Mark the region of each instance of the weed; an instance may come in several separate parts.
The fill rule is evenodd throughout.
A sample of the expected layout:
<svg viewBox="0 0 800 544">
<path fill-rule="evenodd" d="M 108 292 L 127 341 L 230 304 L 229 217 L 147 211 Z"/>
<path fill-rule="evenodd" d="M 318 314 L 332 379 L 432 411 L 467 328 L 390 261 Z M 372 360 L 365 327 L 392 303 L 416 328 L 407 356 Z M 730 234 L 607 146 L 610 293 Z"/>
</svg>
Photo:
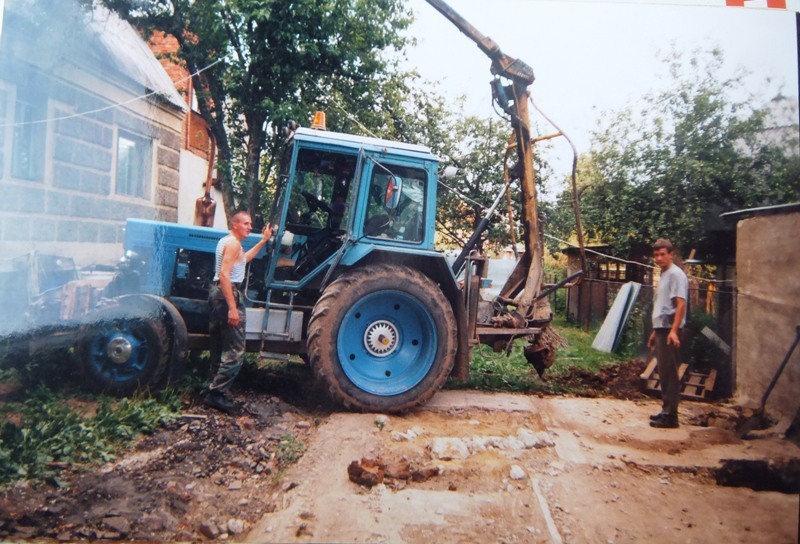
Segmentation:
<svg viewBox="0 0 800 544">
<path fill-rule="evenodd" d="M 281 437 L 276 457 L 279 463 L 283 466 L 297 462 L 302 457 L 303 451 L 303 446 L 302 442 L 297 441 L 293 434 L 286 434 Z"/>
<path fill-rule="evenodd" d="M 118 401 L 103 397 L 98 398 L 96 412 L 90 416 L 87 409 L 74 409 L 67 405 L 66 397 L 40 386 L 25 402 L 4 404 L 0 409 L 5 421 L 0 429 L 0 485 L 22 478 L 53 478 L 57 469 L 66 465 L 80 465 L 113 460 L 116 453 L 141 433 L 149 433 L 173 420 L 177 415 L 178 400 L 173 396 L 159 400 L 151 398 L 123 399 Z"/>
</svg>

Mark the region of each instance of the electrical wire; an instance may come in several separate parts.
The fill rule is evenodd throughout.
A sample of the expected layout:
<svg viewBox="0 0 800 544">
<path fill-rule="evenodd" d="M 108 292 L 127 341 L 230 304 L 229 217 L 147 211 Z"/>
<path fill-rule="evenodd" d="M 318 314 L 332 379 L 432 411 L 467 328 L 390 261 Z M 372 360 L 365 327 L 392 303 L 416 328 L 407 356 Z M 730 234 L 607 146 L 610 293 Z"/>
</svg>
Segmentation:
<svg viewBox="0 0 800 544">
<path fill-rule="evenodd" d="M 126 101 L 114 103 L 108 106 L 84 112 L 77 113 L 59 117 L 48 118 L 32 121 L 10 123 L 0 124 L 0 128 L 25 126 L 30 125 L 45 124 L 52 121 L 59 121 L 83 117 L 106 111 L 130 104 L 150 97 L 154 95 L 158 95 L 166 92 L 166 89 L 152 91 L 143 95 L 137 96 Z M 208 65 L 185 77 L 173 83 L 180 83 L 189 79 L 209 69 L 224 60 L 221 58 Z"/>
</svg>

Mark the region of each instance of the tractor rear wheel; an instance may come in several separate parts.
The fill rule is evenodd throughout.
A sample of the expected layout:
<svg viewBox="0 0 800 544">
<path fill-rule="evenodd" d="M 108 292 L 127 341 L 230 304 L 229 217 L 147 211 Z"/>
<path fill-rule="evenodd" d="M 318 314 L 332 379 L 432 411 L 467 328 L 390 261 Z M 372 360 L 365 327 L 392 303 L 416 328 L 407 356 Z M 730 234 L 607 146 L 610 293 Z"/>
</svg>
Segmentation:
<svg viewBox="0 0 800 544">
<path fill-rule="evenodd" d="M 456 323 L 451 306 L 437 285 L 418 271 L 407 267 L 380 264 L 369 266 L 344 274 L 326 288 L 316 305 L 309 324 L 308 355 L 315 374 L 336 401 L 351 409 L 366 411 L 402 412 L 425 402 L 441 388 L 452 370 L 456 351 Z"/>
</svg>

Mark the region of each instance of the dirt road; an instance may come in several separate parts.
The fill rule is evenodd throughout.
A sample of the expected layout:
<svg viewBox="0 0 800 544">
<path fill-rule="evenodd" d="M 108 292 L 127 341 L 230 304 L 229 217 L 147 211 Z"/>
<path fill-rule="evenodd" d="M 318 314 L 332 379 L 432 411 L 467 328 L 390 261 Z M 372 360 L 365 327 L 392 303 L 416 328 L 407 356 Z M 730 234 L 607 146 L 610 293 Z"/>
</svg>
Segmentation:
<svg viewBox="0 0 800 544">
<path fill-rule="evenodd" d="M 233 418 L 196 405 L 188 405 L 181 420 L 145 439 L 121 459 L 93 471 L 65 469 L 57 481 L 18 484 L 0 495 L 0 540 L 117 541 L 392 542 L 537 542 L 548 543 L 701 542 L 786 543 L 797 541 L 799 495 L 716 485 L 721 459 L 736 459 L 726 478 L 776 489 L 782 480 L 748 462 L 766 460 L 797 481 L 800 448 L 784 440 L 765 438 L 744 442 L 735 437 L 725 406 L 682 403 L 681 429 L 659 430 L 647 426 L 648 415 L 658 410 L 658 401 L 599 398 L 547 397 L 456 391 L 440 392 L 427 407 L 401 417 L 324 411 L 310 398 L 293 397 L 292 403 L 251 389 L 243 393 L 247 411 Z M 372 487 L 351 482 L 348 470 L 353 462 L 353 476 Z"/>
<path fill-rule="evenodd" d="M 383 419 L 374 414 L 333 414 L 319 426 L 303 458 L 283 476 L 284 490 L 274 511 L 266 515 L 248 532 L 248 541 L 311 542 L 616 542 L 797 542 L 798 495 L 717 485 L 713 475 L 723 459 L 796 459 L 800 454 L 798 447 L 778 439 L 738 440 L 733 432 L 719 427 L 700 427 L 689 422 L 705 422 L 710 405 L 685 403 L 682 408 L 682 428 L 662 431 L 647 426 L 648 415 L 658 409 L 657 401 L 626 401 L 607 399 L 552 398 L 465 392 L 442 392 L 425 409 L 406 416 Z M 381 459 L 388 466 L 406 463 L 413 469 L 432 469 L 439 474 L 419 482 L 395 477 L 367 489 L 348 480 L 347 465 L 362 458 Z"/>
</svg>

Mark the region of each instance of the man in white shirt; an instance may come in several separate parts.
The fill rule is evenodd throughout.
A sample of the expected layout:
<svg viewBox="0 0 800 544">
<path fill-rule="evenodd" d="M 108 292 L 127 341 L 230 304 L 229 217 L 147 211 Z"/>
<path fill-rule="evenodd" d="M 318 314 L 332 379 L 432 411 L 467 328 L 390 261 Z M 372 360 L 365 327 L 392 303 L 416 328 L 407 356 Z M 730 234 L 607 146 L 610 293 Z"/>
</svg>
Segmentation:
<svg viewBox="0 0 800 544">
<path fill-rule="evenodd" d="M 653 246 L 653 257 L 662 272 L 653 305 L 652 319 L 653 331 L 648 340 L 648 347 L 654 351 L 658 366 L 662 395 L 662 412 L 651 417 L 650 425 L 658 428 L 678 428 L 678 407 L 680 392 L 680 383 L 678 375 L 679 354 L 681 331 L 686 321 L 686 303 L 688 299 L 688 280 L 686 274 L 673 261 L 674 249 L 669 239 L 658 239 Z"/>
</svg>

